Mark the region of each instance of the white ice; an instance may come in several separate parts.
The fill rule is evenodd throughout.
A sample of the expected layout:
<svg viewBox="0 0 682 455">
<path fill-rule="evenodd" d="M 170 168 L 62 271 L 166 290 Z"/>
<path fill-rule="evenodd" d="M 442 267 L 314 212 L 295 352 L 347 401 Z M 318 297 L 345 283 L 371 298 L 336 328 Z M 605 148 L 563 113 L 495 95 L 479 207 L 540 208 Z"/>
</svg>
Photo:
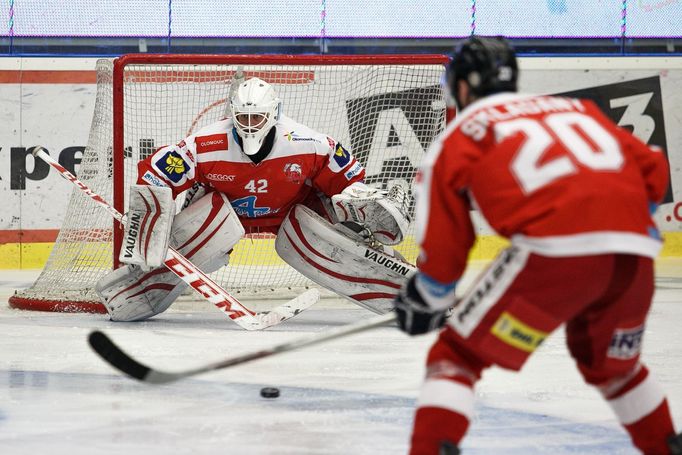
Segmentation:
<svg viewBox="0 0 682 455">
<path fill-rule="evenodd" d="M 373 455 L 406 453 L 414 405 L 424 369 L 423 361 L 434 335 L 409 338 L 390 326 L 164 386 L 144 385 L 119 374 L 90 351 L 85 339 L 91 329 L 102 329 L 133 356 L 154 367 L 177 370 L 199 365 L 374 316 L 369 312 L 342 301 L 325 300 L 293 319 L 264 332 L 245 332 L 208 304 L 184 304 L 144 323 L 112 323 L 103 315 L 39 313 L 9 309 L 6 300 L 15 289 L 27 287 L 38 274 L 32 271 L 1 271 L 0 276 L 0 455 L 40 454 L 69 455 L 86 454 L 266 454 Z M 477 390 L 477 415 L 464 446 L 464 454 L 634 454 L 627 437 L 597 393 L 582 383 L 564 346 L 564 334 L 560 329 L 539 349 L 519 375 L 495 369 L 487 372 Z M 682 259 L 658 260 L 656 298 L 645 336 L 643 357 L 668 393 L 674 419 L 682 428 L 682 346 L 679 328 L 682 317 Z M 259 389 L 274 385 L 282 391 L 278 399 L 261 399 Z M 259 302 L 260 310 L 271 304 Z"/>
</svg>

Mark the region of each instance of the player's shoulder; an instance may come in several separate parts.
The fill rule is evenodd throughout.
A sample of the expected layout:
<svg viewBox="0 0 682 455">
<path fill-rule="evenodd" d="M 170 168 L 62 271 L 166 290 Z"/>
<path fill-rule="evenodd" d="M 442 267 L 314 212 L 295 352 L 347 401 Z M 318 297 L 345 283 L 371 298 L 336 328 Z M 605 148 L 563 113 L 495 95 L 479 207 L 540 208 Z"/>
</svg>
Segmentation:
<svg viewBox="0 0 682 455">
<path fill-rule="evenodd" d="M 312 128 L 289 117 L 282 115 L 277 124 L 277 132 L 279 139 L 283 139 L 288 142 L 293 146 L 297 147 L 313 146 L 316 151 L 327 152 L 335 147 L 336 143 L 332 138 L 323 133 L 317 131 Z"/>
<path fill-rule="evenodd" d="M 325 134 L 317 131 L 311 127 L 303 123 L 297 121 L 289 117 L 282 115 L 278 123 L 278 125 L 282 131 L 289 133 L 292 137 L 296 137 L 300 139 L 309 138 L 317 139 L 326 137 Z M 297 142 L 307 142 L 304 140 L 300 140 Z"/>
<path fill-rule="evenodd" d="M 218 134 L 227 134 L 231 130 L 232 126 L 232 120 L 228 118 L 222 119 L 202 127 L 188 137 L 193 138 L 198 138 Z"/>
<path fill-rule="evenodd" d="M 232 128 L 232 123 L 231 119 L 223 119 L 205 126 L 201 128 L 195 133 L 187 138 L 188 142 L 193 143 L 196 148 L 197 152 L 210 151 L 227 150 L 228 146 L 228 135 Z"/>
</svg>

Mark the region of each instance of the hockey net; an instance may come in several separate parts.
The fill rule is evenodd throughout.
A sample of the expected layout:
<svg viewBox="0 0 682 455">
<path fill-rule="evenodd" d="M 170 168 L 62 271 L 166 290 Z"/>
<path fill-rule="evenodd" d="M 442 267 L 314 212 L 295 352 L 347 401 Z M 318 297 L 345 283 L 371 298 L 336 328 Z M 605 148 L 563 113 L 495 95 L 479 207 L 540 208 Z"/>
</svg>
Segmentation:
<svg viewBox="0 0 682 455">
<path fill-rule="evenodd" d="M 446 110 L 440 81 L 447 58 L 437 55 L 347 56 L 277 56 L 161 55 L 136 54 L 97 62 L 97 97 L 88 143 L 77 172 L 78 178 L 122 212 L 126 210 L 127 187 L 136 181 L 136 163 L 161 146 L 174 143 L 224 116 L 230 84 L 236 71 L 240 68 L 247 77 L 257 76 L 272 84 L 283 102 L 284 112 L 290 117 L 340 141 L 366 168 L 366 183 L 384 189 L 398 182 L 410 189 L 415 170 L 428 146 L 445 125 Z M 104 312 L 94 291 L 95 282 L 116 265 L 117 247 L 120 243 L 120 229 L 114 225 L 111 216 L 76 189 L 72 194 L 58 238 L 44 269 L 32 287 L 10 298 L 10 306 L 17 308 L 56 311 Z M 234 295 L 287 296 L 313 284 L 283 262 L 274 251 L 274 236 L 255 233 L 242 240 L 235 248 L 228 266 L 212 274 L 212 278 Z M 396 248 L 411 262 L 417 254 L 413 225 L 406 240 Z"/>
</svg>

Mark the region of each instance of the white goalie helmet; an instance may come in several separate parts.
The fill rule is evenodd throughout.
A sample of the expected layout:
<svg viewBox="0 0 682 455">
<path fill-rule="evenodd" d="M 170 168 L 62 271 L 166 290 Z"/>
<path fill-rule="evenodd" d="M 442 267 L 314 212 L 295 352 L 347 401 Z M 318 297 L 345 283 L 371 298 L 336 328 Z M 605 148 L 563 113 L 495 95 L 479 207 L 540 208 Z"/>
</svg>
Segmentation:
<svg viewBox="0 0 682 455">
<path fill-rule="evenodd" d="M 279 119 L 281 108 L 281 102 L 271 85 L 261 79 L 254 77 L 239 84 L 234 91 L 230 100 L 230 110 L 234 125 L 243 143 L 243 150 L 246 155 L 253 155 L 257 153 L 270 129 L 274 126 Z"/>
</svg>

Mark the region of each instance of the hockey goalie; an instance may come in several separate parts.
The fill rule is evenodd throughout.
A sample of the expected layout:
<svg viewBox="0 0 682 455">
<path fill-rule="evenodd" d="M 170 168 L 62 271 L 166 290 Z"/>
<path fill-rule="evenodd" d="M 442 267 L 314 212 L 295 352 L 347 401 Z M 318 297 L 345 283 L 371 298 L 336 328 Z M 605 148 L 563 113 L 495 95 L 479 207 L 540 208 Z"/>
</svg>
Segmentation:
<svg viewBox="0 0 682 455">
<path fill-rule="evenodd" d="M 364 184 L 365 169 L 340 142 L 281 114 L 282 104 L 270 84 L 255 77 L 233 81 L 226 118 L 214 123 L 173 145 L 163 147 L 138 164 L 138 182 L 131 187 L 124 238 L 119 259 L 124 265 L 99 280 L 95 288 L 113 321 L 143 320 L 165 311 L 187 286 L 162 265 L 168 246 L 172 246 L 207 274 L 228 264 L 231 250 L 244 235 L 255 233 L 276 233 L 276 250 L 282 259 L 311 280 L 367 309 L 380 313 L 391 311 L 393 298 L 414 268 L 390 247 L 403 241 L 409 222 L 407 193 L 401 185 L 382 191 Z"/>
</svg>

